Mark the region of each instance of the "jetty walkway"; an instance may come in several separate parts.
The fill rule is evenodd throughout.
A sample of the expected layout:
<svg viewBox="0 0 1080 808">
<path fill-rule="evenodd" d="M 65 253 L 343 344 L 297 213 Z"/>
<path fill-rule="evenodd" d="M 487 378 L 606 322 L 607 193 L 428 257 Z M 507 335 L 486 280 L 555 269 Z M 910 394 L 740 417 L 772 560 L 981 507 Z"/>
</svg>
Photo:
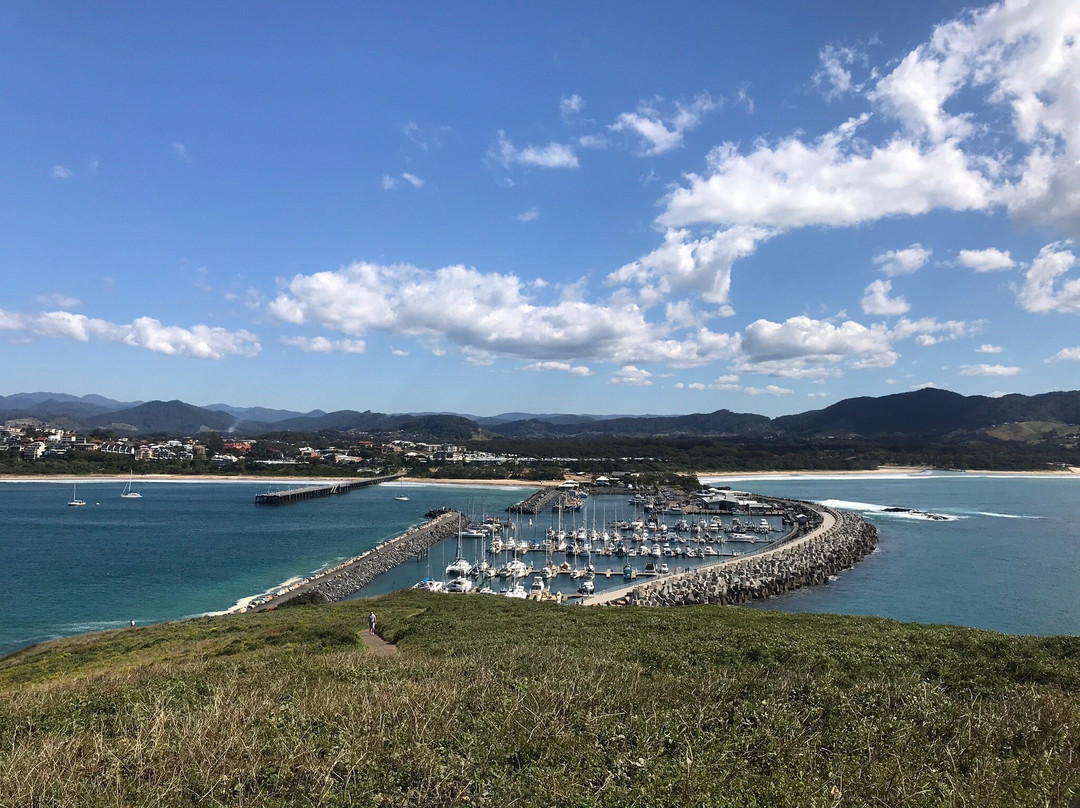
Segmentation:
<svg viewBox="0 0 1080 808">
<path fill-rule="evenodd" d="M 255 496 L 255 504 L 268 504 L 272 505 L 289 504 L 305 500 L 326 497 L 344 493 L 355 489 L 395 480 L 405 475 L 403 471 L 393 474 L 347 481 L 342 481 L 272 492 L 260 493 Z"/>
<path fill-rule="evenodd" d="M 284 590 L 274 592 L 253 601 L 236 611 L 252 612 L 272 609 L 291 601 L 299 603 L 325 603 L 343 600 L 380 575 L 423 553 L 438 542 L 455 534 L 464 516 L 456 510 L 446 510 L 423 525 L 414 528 L 330 569 L 321 572 Z"/>
<path fill-rule="evenodd" d="M 804 512 L 815 511 L 817 526 L 801 536 L 751 555 L 728 559 L 687 572 L 596 594 L 582 600 L 583 605 L 639 605 L 668 606 L 698 604 L 715 604 L 734 605 L 803 587 L 823 583 L 831 576 L 852 566 L 875 549 L 878 540 L 877 529 L 857 515 L 816 504 L 792 502 Z"/>
</svg>

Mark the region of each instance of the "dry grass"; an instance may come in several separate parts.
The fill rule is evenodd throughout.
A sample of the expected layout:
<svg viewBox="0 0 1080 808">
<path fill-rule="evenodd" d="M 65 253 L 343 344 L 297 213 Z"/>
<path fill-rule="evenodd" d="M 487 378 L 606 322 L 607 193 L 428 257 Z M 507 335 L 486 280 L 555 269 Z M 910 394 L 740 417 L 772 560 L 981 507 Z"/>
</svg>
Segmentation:
<svg viewBox="0 0 1080 808">
<path fill-rule="evenodd" d="M 403 653 L 376 659 L 358 640 L 370 602 L 189 622 L 57 643 L 0 662 L 0 804 L 25 806 L 204 805 L 395 805 L 1024 806 L 1064 805 L 1080 783 L 1080 643 L 1070 639 L 1011 638 L 982 632 L 854 618 L 779 615 L 720 608 L 602 611 L 408 593 L 378 603 L 380 622 Z"/>
</svg>

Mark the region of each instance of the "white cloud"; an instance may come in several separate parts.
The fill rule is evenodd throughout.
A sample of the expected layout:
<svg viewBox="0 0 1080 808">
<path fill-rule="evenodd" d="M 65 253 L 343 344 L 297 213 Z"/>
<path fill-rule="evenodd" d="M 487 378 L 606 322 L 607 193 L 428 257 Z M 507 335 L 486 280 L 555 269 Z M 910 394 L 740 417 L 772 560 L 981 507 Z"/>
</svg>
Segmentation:
<svg viewBox="0 0 1080 808">
<path fill-rule="evenodd" d="M 389 350 L 393 356 L 400 357 L 406 357 L 410 355 L 410 352 L 402 349 L 393 348 Z"/>
<path fill-rule="evenodd" d="M 609 285 L 636 284 L 642 289 L 643 302 L 650 303 L 673 292 L 688 290 L 698 292 L 707 303 L 726 304 L 729 299 L 732 266 L 737 259 L 753 253 L 759 241 L 769 238 L 769 231 L 759 228 L 740 226 L 721 231 L 693 241 L 688 230 L 669 229 L 665 234 L 664 243 L 651 253 L 610 273 L 605 282 Z"/>
<path fill-rule="evenodd" d="M 836 100 L 844 96 L 861 91 L 862 86 L 854 83 L 851 72 L 848 68 L 856 62 L 866 62 L 865 54 L 852 48 L 828 45 L 819 52 L 820 69 L 813 75 L 813 83 L 829 101 Z"/>
<path fill-rule="evenodd" d="M 420 189 L 425 185 L 425 181 L 421 178 L 413 174 L 404 171 L 399 177 L 393 177 L 387 174 L 384 174 L 381 181 L 381 187 L 385 190 L 394 190 L 402 186 L 403 180 L 415 189 Z"/>
<path fill-rule="evenodd" d="M 118 342 L 168 355 L 183 355 L 209 359 L 219 359 L 232 355 L 255 356 L 261 349 L 257 336 L 245 330 L 231 332 L 224 329 L 202 325 L 185 328 L 164 325 L 154 318 L 141 317 L 128 324 L 118 324 L 65 311 L 57 311 L 29 314 L 0 311 L 0 329 L 20 331 L 41 336 L 70 339 L 81 342 L 100 341 Z"/>
<path fill-rule="evenodd" d="M 324 337 L 309 338 L 305 337 L 292 337 L 282 336 L 279 341 L 283 344 L 297 348 L 304 352 L 323 353 L 363 353 L 367 349 L 364 340 L 340 340 L 332 341 Z"/>
<path fill-rule="evenodd" d="M 58 164 L 52 166 L 50 173 L 50 177 L 57 179 L 70 179 L 75 176 L 74 172 L 63 166 Z"/>
<path fill-rule="evenodd" d="M 1080 311 L 1080 278 L 1065 279 L 1059 286 L 1058 281 L 1078 263 L 1071 249 L 1071 241 L 1050 243 L 1042 248 L 1026 273 L 1024 282 L 1017 295 L 1017 303 L 1028 312 L 1047 312 L 1070 313 Z"/>
<path fill-rule="evenodd" d="M 761 143 L 749 155 L 740 154 L 736 145 L 728 143 L 714 149 L 709 158 L 710 175 L 687 174 L 687 185 L 676 189 L 665 199 L 666 208 L 657 221 L 667 228 L 700 223 L 720 225 L 757 225 L 784 229 L 818 225 L 841 226 L 859 224 L 894 215 L 919 215 L 935 209 L 976 210 L 989 206 L 992 187 L 954 142 L 926 147 L 898 138 L 879 146 L 868 147 L 852 138 L 867 117 L 846 122 L 812 144 L 791 137 L 772 147 Z"/>
<path fill-rule="evenodd" d="M 550 168 L 579 168 L 579 161 L 570 146 L 553 142 L 543 147 L 530 146 L 517 150 L 501 129 L 498 133 L 498 144 L 490 152 L 491 158 L 508 170 L 514 165 L 536 166 Z"/>
<path fill-rule="evenodd" d="M 67 309 L 80 307 L 81 303 L 79 299 L 69 296 L 59 292 L 45 293 L 34 298 L 43 305 Z"/>
<path fill-rule="evenodd" d="M 916 391 L 926 389 L 942 389 L 939 385 L 933 382 L 926 382 L 921 384 L 913 385 L 910 388 L 911 390 Z"/>
<path fill-rule="evenodd" d="M 613 384 L 633 386 L 652 386 L 651 378 L 653 374 L 643 369 L 629 365 L 623 367 L 612 375 L 609 379 L 609 383 Z"/>
<path fill-rule="evenodd" d="M 582 148 L 597 149 L 606 149 L 609 144 L 608 139 L 602 135 L 584 135 L 578 138 L 578 143 Z"/>
<path fill-rule="evenodd" d="M 992 248 L 975 250 L 969 249 L 960 250 L 958 257 L 960 265 L 978 272 L 991 272 L 1011 269 L 1016 266 L 1016 262 L 1012 259 L 1009 251 L 1003 251 Z"/>
<path fill-rule="evenodd" d="M 516 219 L 521 222 L 530 222 L 539 218 L 540 212 L 537 207 L 534 206 L 529 208 L 517 216 Z"/>
<path fill-rule="evenodd" d="M 191 162 L 185 144 L 178 142 L 173 142 L 169 144 L 172 151 L 176 157 L 184 162 Z"/>
<path fill-rule="evenodd" d="M 807 394 L 807 398 L 811 399 L 826 398 L 830 396 L 829 392 L 821 391 L 815 391 Z"/>
<path fill-rule="evenodd" d="M 740 389 L 739 378 L 737 375 L 729 374 L 719 377 L 708 385 L 708 389 L 712 390 L 731 391 L 735 391 Z"/>
<path fill-rule="evenodd" d="M 923 267 L 933 252 L 924 248 L 919 244 L 914 244 L 908 248 L 883 252 L 873 258 L 873 263 L 878 266 L 886 276 L 891 277 L 913 273 Z"/>
<path fill-rule="evenodd" d="M 523 367 L 522 370 L 541 372 L 552 372 L 550 371 L 564 372 L 574 376 L 584 377 L 592 375 L 591 369 L 586 366 L 575 366 L 568 362 L 550 361 L 532 362 Z"/>
<path fill-rule="evenodd" d="M 561 98 L 559 106 L 560 114 L 564 121 L 571 121 L 577 117 L 585 105 L 584 99 L 579 95 L 575 93 L 568 97 Z"/>
<path fill-rule="evenodd" d="M 963 376 L 984 376 L 1007 377 L 1017 375 L 1020 371 L 1020 367 L 999 365 L 981 364 L 965 365 L 960 367 L 959 373 Z"/>
<path fill-rule="evenodd" d="M 878 279 L 866 287 L 861 303 L 863 312 L 870 315 L 893 316 L 907 313 L 910 309 L 910 305 L 904 297 L 890 298 L 889 293 L 892 287 L 891 281 Z"/>
<path fill-rule="evenodd" d="M 653 103 L 641 103 L 634 113 L 622 112 L 608 128 L 615 132 L 633 132 L 641 138 L 644 157 L 658 155 L 682 146 L 684 133 L 697 127 L 705 114 L 720 108 L 723 102 L 712 99 L 708 93 L 702 93 L 689 104 L 675 103 L 674 110 L 664 114 L 657 110 Z"/>
<path fill-rule="evenodd" d="M 1073 361 L 1080 362 L 1080 347 L 1075 347 L 1071 348 L 1064 348 L 1052 357 L 1045 361 Z"/>
<path fill-rule="evenodd" d="M 384 266 L 359 262 L 335 271 L 295 276 L 267 309 L 276 320 L 296 324 L 313 323 L 355 338 L 371 330 L 418 338 L 430 352 L 449 345 L 468 355 L 546 361 L 591 360 L 623 365 L 662 363 L 677 367 L 692 367 L 732 357 L 738 349 L 739 337 L 715 332 L 701 326 L 686 330 L 647 320 L 641 307 L 631 302 L 613 302 L 608 306 L 576 299 L 573 291 L 561 286 L 562 299 L 548 303 L 533 300 L 529 292 L 550 293 L 509 274 L 486 274 L 458 265 L 431 271 L 407 265 Z"/>
<path fill-rule="evenodd" d="M 773 396 L 791 395 L 795 392 L 787 388 L 780 387 L 776 385 L 767 385 L 761 388 L 750 386 L 743 388 L 743 393 L 750 395 L 768 395 Z"/>
<path fill-rule="evenodd" d="M 1003 352 L 1003 347 L 990 344 L 984 344 L 976 348 L 976 352 L 982 353 L 995 354 Z"/>
</svg>

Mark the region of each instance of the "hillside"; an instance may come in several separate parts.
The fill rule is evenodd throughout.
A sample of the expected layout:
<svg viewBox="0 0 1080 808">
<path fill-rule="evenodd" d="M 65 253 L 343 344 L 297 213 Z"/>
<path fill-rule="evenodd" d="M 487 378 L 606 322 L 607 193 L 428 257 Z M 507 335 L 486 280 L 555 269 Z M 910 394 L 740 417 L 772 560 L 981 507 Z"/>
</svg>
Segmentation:
<svg viewBox="0 0 1080 808">
<path fill-rule="evenodd" d="M 0 787 L 9 805 L 501 805 L 930 806 L 948 805 L 1017 806 L 1066 805 L 1080 785 L 1080 638 L 1012 637 L 969 629 L 905 624 L 870 618 L 783 614 L 722 607 L 602 610 L 406 592 L 372 601 L 211 618 L 75 638 L 34 647 L 0 661 Z M 383 634 L 401 649 L 394 657 L 375 657 L 360 641 L 369 607 L 378 613 Z"/>
</svg>

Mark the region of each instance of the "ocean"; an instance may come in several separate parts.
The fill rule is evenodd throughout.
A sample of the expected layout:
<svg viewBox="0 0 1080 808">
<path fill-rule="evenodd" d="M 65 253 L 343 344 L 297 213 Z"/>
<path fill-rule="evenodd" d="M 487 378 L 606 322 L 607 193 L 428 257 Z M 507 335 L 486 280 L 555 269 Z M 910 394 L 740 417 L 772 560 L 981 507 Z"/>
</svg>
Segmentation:
<svg viewBox="0 0 1080 808">
<path fill-rule="evenodd" d="M 434 507 L 453 506 L 475 517 L 487 514 L 505 517 L 505 507 L 524 498 L 531 488 L 426 484 L 384 485 L 285 506 L 255 506 L 254 495 L 267 490 L 266 482 L 134 481 L 143 499 L 121 499 L 125 481 L 80 481 L 77 494 L 88 505 L 70 508 L 71 482 L 0 481 L 0 654 L 59 636 L 227 611 L 248 599 L 352 557 L 424 521 L 423 514 Z M 878 615 L 901 620 L 968 625 L 1019 634 L 1080 634 L 1080 479 L 1066 477 L 938 473 L 922 474 L 721 478 L 719 484 L 760 493 L 814 500 L 857 511 L 880 527 L 880 549 L 830 584 L 765 601 L 754 608 Z M 454 539 L 435 546 L 428 555 L 372 582 L 359 595 L 379 594 L 407 586 L 428 575 L 436 578 L 457 553 Z M 592 497 L 587 512 L 566 519 L 590 525 L 633 515 L 624 497 Z M 622 584 L 620 558 L 595 559 L 597 590 Z M 519 525 L 519 537 L 539 536 L 555 519 L 547 513 Z M 463 555 L 473 562 L 484 556 L 482 543 L 464 544 Z M 890 506 L 943 515 L 947 520 L 882 510 Z M 615 567 L 616 574 L 606 579 L 605 567 Z M 567 575 L 561 589 L 573 591 Z M 407 503 L 394 499 L 404 491 Z"/>
</svg>

